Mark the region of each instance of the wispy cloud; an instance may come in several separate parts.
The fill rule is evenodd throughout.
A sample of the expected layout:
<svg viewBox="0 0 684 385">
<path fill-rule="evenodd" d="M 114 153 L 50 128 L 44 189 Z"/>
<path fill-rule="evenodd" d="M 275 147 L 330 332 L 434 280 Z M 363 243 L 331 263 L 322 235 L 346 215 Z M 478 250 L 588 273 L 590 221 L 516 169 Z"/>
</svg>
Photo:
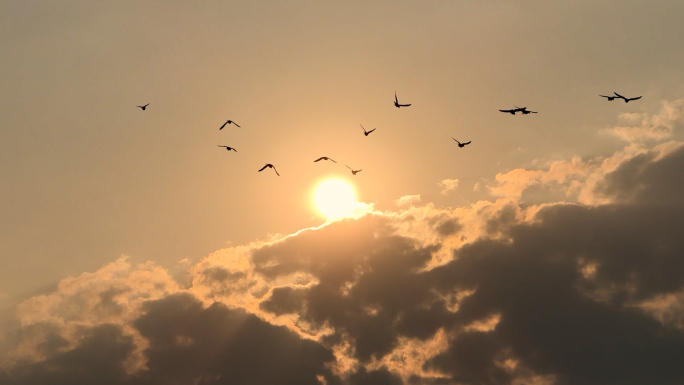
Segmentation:
<svg viewBox="0 0 684 385">
<path fill-rule="evenodd" d="M 681 127 L 684 122 L 684 99 L 678 99 L 673 101 L 662 101 L 660 110 L 656 113 L 651 115 L 644 113 L 623 113 L 619 115 L 619 118 L 626 123 L 631 124 L 606 129 L 604 132 L 618 137 L 629 142 L 635 142 L 649 140 L 663 140 L 671 137 L 675 129 Z"/>
<path fill-rule="evenodd" d="M 455 190 L 457 188 L 459 181 L 458 179 L 445 179 L 440 182 L 439 181 L 439 186 L 442 187 L 441 194 L 446 195 L 451 191 Z"/>
</svg>

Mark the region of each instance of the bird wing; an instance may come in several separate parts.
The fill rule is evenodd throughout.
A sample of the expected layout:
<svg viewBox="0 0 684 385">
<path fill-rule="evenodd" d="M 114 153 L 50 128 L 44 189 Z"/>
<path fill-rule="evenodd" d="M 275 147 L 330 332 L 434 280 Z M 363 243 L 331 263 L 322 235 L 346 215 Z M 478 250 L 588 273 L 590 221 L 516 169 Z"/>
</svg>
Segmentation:
<svg viewBox="0 0 684 385">
<path fill-rule="evenodd" d="M 515 111 L 513 110 L 499 110 L 500 112 L 509 113 Z"/>
<path fill-rule="evenodd" d="M 643 96 L 639 96 L 639 97 L 630 98 L 627 100 L 631 100 L 629 101 L 633 100 L 637 100 L 641 98 Z"/>
<path fill-rule="evenodd" d="M 231 150 L 235 151 L 236 152 L 238 151 L 234 148 L 231 148 Z"/>
<path fill-rule="evenodd" d="M 400 104 L 400 106 L 403 106 L 401 107 L 406 106 L 411 106 L 411 104 Z"/>
<path fill-rule="evenodd" d="M 397 95 L 395 90 L 395 103 L 399 104 L 398 103 L 398 100 Z"/>
<path fill-rule="evenodd" d="M 361 127 L 365 134 L 366 131 L 364 127 L 360 124 Z"/>
<path fill-rule="evenodd" d="M 351 170 L 354 170 L 352 168 L 347 165 L 344 165 Z"/>
<path fill-rule="evenodd" d="M 605 98 L 612 98 L 612 96 L 598 95 Z"/>
<path fill-rule="evenodd" d="M 219 147 L 227 147 L 229 146 L 216 145 Z"/>
<path fill-rule="evenodd" d="M 234 125 L 238 127 L 240 127 L 237 123 L 233 122 Z"/>
<path fill-rule="evenodd" d="M 316 162 L 320 161 L 326 158 L 324 157 L 320 157 L 322 158 L 319 158 L 313 161 Z"/>
<path fill-rule="evenodd" d="M 369 134 L 376 130 L 376 128 L 373 129 L 369 131 L 368 130 L 368 134 Z"/>
<path fill-rule="evenodd" d="M 272 166 L 275 172 L 278 176 L 280 176 L 278 172 L 277 173 L 277 169 L 273 166 Z"/>
<path fill-rule="evenodd" d="M 263 170 L 268 167 L 268 165 L 263 166 L 260 170 L 259 168 L 258 172 L 264 171 Z"/>
<path fill-rule="evenodd" d="M 625 97 L 621 95 L 616 92 L 614 92 L 614 94 L 621 98 L 625 99 Z"/>
<path fill-rule="evenodd" d="M 330 158 L 328 158 L 328 160 L 333 161 L 334 163 L 338 163 L 337 162 Z"/>
<path fill-rule="evenodd" d="M 460 144 L 460 142 L 454 138 L 452 137 L 453 140 Z"/>
<path fill-rule="evenodd" d="M 221 130 L 228 124 L 228 121 L 227 121 L 218 129 Z"/>
<path fill-rule="evenodd" d="M 463 145 L 467 145 L 471 143 L 471 141 L 470 141 L 463 143 Z"/>
</svg>

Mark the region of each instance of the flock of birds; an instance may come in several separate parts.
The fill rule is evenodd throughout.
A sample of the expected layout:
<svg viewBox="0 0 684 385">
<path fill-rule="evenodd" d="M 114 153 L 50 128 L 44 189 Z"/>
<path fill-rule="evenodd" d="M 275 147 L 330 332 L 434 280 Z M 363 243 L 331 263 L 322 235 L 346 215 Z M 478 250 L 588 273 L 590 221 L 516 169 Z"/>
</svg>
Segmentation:
<svg viewBox="0 0 684 385">
<path fill-rule="evenodd" d="M 531 111 L 526 108 L 528 107 L 518 107 L 516 105 L 514 109 L 500 109 L 499 112 L 508 113 L 515 115 L 517 111 L 525 115 L 539 112 L 535 111 Z M 598 95 L 605 98 L 609 101 L 612 101 L 616 99 L 622 99 L 626 104 L 627 102 L 640 99 L 642 96 L 631 98 L 626 97 L 614 92 L 614 96 Z M 268 163 L 258 170 L 259 173 L 267 168 L 272 168 L 278 177 L 280 175 L 273 164 Z M 411 104 L 400 104 L 395 90 L 394 106 L 398 108 L 411 106 Z M 228 125 L 232 124 L 239 128 L 242 127 L 229 118 L 219 129 L 220 131 Z M 471 141 L 465 142 L 461 142 L 452 137 L 460 149 L 471 143 Z M 337 163 L 336 161 L 326 156 L 323 156 L 313 161 L 318 162 L 322 160 L 330 161 Z M 360 125 L 365 136 L 367 136 L 376 130 L 376 127 L 368 131 L 361 125 Z M 228 151 L 238 152 L 235 148 L 225 145 L 218 145 L 218 147 L 224 148 Z M 363 170 L 356 170 L 346 165 L 344 165 L 351 170 L 349 171 L 354 175 Z M 137 107 L 144 111 L 150 103 Z"/>
</svg>

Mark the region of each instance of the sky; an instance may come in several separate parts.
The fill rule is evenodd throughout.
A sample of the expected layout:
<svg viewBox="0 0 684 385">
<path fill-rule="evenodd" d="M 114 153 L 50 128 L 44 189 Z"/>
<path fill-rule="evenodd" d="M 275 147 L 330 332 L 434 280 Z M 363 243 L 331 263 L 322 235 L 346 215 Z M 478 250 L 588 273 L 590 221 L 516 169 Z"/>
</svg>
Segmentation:
<svg viewBox="0 0 684 385">
<path fill-rule="evenodd" d="M 0 336 L 0 384 L 42 384 L 459 384 L 563 385 L 584 384 L 682 384 L 684 349 L 684 82 L 684 4 L 680 1 L 371 1 L 365 2 L 185 1 L 6 1 L 0 2 L 0 117 Z M 356 192 L 357 210 L 341 220 L 328 220 L 313 204 L 317 185 L 332 178 L 347 182 Z M 525 106 L 538 114 L 510 116 L 497 110 Z M 615 92 L 640 99 L 628 103 L 599 97 Z M 394 94 L 410 108 L 394 108 Z M 273 163 L 281 175 L 259 168 Z M 218 129 L 228 118 L 240 125 Z M 460 149 L 451 137 L 472 143 Z M 339 162 L 312 162 L 323 155 Z M 377 130 L 365 137 L 360 126 Z M 363 170 L 354 176 L 345 166 Z"/>
</svg>

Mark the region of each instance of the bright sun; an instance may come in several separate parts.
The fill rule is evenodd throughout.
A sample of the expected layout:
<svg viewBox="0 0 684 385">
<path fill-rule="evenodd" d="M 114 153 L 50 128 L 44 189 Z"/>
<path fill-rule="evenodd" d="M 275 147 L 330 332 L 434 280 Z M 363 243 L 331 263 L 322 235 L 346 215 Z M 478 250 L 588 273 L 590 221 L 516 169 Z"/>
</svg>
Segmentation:
<svg viewBox="0 0 684 385">
<path fill-rule="evenodd" d="M 314 201 L 317 208 L 327 219 L 332 220 L 339 219 L 351 214 L 355 211 L 357 204 L 355 193 L 352 187 L 345 181 L 337 179 L 331 179 L 323 182 L 317 187 L 314 196 Z"/>
</svg>

